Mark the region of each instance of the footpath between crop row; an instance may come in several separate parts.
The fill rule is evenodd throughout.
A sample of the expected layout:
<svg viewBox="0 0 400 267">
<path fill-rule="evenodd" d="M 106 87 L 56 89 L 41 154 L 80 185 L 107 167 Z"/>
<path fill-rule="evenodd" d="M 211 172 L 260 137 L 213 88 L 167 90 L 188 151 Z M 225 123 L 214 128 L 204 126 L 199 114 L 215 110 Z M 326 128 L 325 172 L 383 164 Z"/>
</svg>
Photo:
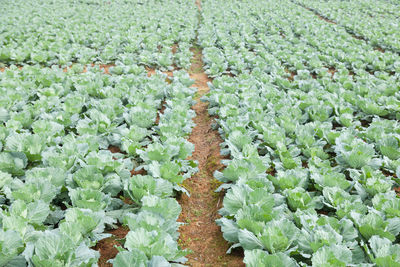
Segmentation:
<svg viewBox="0 0 400 267">
<path fill-rule="evenodd" d="M 178 200 L 182 208 L 182 212 L 179 221 L 186 224 L 180 227 L 180 244 L 184 249 L 189 249 L 194 252 L 187 256 L 189 260 L 187 265 L 192 267 L 221 266 L 230 266 L 235 267 L 244 266 L 242 253 L 239 249 L 231 254 L 225 254 L 230 245 L 224 240 L 220 227 L 216 225 L 215 220 L 219 218 L 218 211 L 222 206 L 224 192 L 215 193 L 215 191 L 220 184 L 213 176 L 214 170 L 220 170 L 224 167 L 221 162 L 222 157 L 220 153 L 220 144 L 222 140 L 219 135 L 218 131 L 212 129 L 213 118 L 208 115 L 208 103 L 201 102 L 200 98 L 210 91 L 207 83 L 212 81 L 203 70 L 202 51 L 200 47 L 195 46 L 192 50 L 193 56 L 192 63 L 189 73 L 191 78 L 195 80 L 194 87 L 199 88 L 195 99 L 197 102 L 193 107 L 196 113 L 194 120 L 196 125 L 193 129 L 189 139 L 190 142 L 195 145 L 195 150 L 192 156 L 193 159 L 198 161 L 199 172 L 189 179 L 185 180 L 184 185 L 191 194 L 190 198 L 184 195 Z M 196 4 L 201 12 L 201 5 L 200 0 L 196 0 Z"/>
</svg>

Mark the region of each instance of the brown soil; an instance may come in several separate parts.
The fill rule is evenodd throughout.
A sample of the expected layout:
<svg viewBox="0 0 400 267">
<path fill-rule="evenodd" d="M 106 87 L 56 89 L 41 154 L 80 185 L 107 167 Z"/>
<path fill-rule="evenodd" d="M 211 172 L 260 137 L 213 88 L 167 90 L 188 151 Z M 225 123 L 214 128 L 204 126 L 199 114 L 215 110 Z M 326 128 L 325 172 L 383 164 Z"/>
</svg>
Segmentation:
<svg viewBox="0 0 400 267">
<path fill-rule="evenodd" d="M 385 49 L 384 49 L 380 47 L 376 47 L 378 46 L 374 47 L 374 50 L 381 51 L 379 52 L 385 53 Z"/>
<path fill-rule="evenodd" d="M 270 167 L 266 172 L 268 175 L 275 176 L 277 172 L 275 168 L 274 167 Z"/>
<path fill-rule="evenodd" d="M 396 174 L 397 173 L 393 173 L 383 169 L 381 169 L 382 173 L 387 177 L 392 179 L 395 178 L 397 182 L 397 180 L 398 178 Z M 397 183 L 395 184 L 398 186 L 393 187 L 393 189 L 396 193 L 399 198 L 400 196 L 400 185 L 399 187 Z"/>
<path fill-rule="evenodd" d="M 110 64 L 99 64 L 91 63 L 91 65 L 92 67 L 97 66 L 104 71 L 105 74 L 110 74 L 109 71 L 110 68 L 116 66 L 116 65 L 112 63 Z M 66 67 L 62 70 L 65 72 L 66 72 L 73 66 L 68 66 L 70 67 Z M 84 66 L 83 73 L 87 72 L 87 68 L 88 67 Z"/>
<path fill-rule="evenodd" d="M 5 70 L 9 68 L 10 67 L 1 67 L 0 70 L 0 72 L 4 72 Z M 18 68 L 20 71 L 23 67 L 22 66 L 18 66 Z"/>
<path fill-rule="evenodd" d="M 120 240 L 125 238 L 125 237 L 129 231 L 128 227 L 120 226 L 118 228 L 107 232 L 113 235 L 113 236 L 102 240 L 98 242 L 94 248 L 96 250 L 100 252 L 101 256 L 97 264 L 101 267 L 111 267 L 112 265 L 111 263 L 107 263 L 108 259 L 113 259 L 117 255 L 118 251 L 115 247 L 116 246 L 122 246 Z"/>
<path fill-rule="evenodd" d="M 114 64 L 101 64 L 99 65 L 100 69 L 103 69 L 105 74 L 109 74 L 109 69 L 110 67 L 114 67 L 116 65 Z M 94 64 L 92 64 L 92 67 L 96 65 Z"/>
<path fill-rule="evenodd" d="M 331 20 L 327 19 L 327 18 L 322 16 L 318 14 L 317 15 L 318 17 L 323 20 L 329 23 L 333 24 L 337 24 L 337 23 Z"/>
<path fill-rule="evenodd" d="M 199 10 L 201 11 L 202 7 L 201 6 L 201 0 L 196 0 L 195 3 Z"/>
<path fill-rule="evenodd" d="M 290 81 L 294 81 L 294 77 L 298 74 L 297 73 L 289 70 L 290 69 L 285 68 L 285 72 L 290 74 L 290 75 L 287 79 Z"/>
<path fill-rule="evenodd" d="M 159 123 L 161 113 L 162 114 L 163 114 L 166 108 L 166 104 L 165 106 L 166 102 L 164 100 L 161 105 L 161 108 L 157 114 L 156 120 L 155 123 L 157 126 Z"/>
<path fill-rule="evenodd" d="M 201 50 L 197 48 L 192 48 L 194 56 L 190 70 L 190 77 L 195 80 L 194 87 L 199 88 L 195 99 L 197 102 L 193 107 L 197 115 L 193 120 L 196 124 L 188 140 L 195 145 L 195 150 L 191 158 L 199 162 L 199 172 L 195 174 L 192 178 L 185 180 L 184 186 L 190 192 L 191 196 L 182 195 L 179 201 L 182 208 L 182 212 L 178 220 L 186 224 L 180 227 L 180 238 L 179 243 L 185 249 L 190 249 L 193 253 L 188 255 L 188 266 L 198 267 L 215 266 L 224 266 L 235 267 L 244 266 L 242 251 L 237 250 L 230 254 L 225 254 L 230 246 L 223 238 L 220 227 L 216 225 L 215 220 L 220 217 L 217 211 L 222 207 L 223 193 L 214 193 L 215 189 L 221 184 L 212 177 L 215 170 L 220 170 L 224 167 L 221 163 L 220 146 L 219 146 L 222 141 L 217 131 L 211 129 L 211 125 L 213 120 L 209 115 L 207 110 L 208 104 L 200 101 L 200 97 L 208 92 L 210 87 L 206 84 L 212 80 L 204 73 L 203 67 Z M 195 2 L 200 7 L 199 1 Z"/>
<path fill-rule="evenodd" d="M 113 146 L 109 146 L 108 150 L 112 153 L 122 153 L 119 147 Z"/>
<path fill-rule="evenodd" d="M 140 171 L 132 170 L 131 171 L 131 176 L 136 175 L 147 175 L 147 171 L 143 169 L 138 170 Z"/>
<path fill-rule="evenodd" d="M 333 79 L 334 75 L 337 71 L 334 67 L 330 67 L 328 71 L 331 75 L 331 79 L 332 77 Z"/>
<path fill-rule="evenodd" d="M 172 44 L 171 51 L 174 55 L 176 53 L 179 46 L 177 45 L 179 44 L 174 44 L 173 46 Z"/>
<path fill-rule="evenodd" d="M 337 23 L 319 14 L 316 10 L 306 7 L 302 5 L 299 6 L 301 6 L 308 10 L 312 12 L 320 19 L 332 24 L 337 24 Z"/>
<path fill-rule="evenodd" d="M 156 69 L 150 68 L 151 67 L 146 67 L 147 75 L 149 77 L 155 74 L 156 74 Z M 173 71 L 166 71 L 162 73 L 167 74 L 167 76 L 172 77 L 173 75 Z"/>
<path fill-rule="evenodd" d="M 393 176 L 391 177 L 397 178 L 397 175 L 396 174 L 383 169 L 381 170 L 383 174 L 387 177 Z"/>
<path fill-rule="evenodd" d="M 400 197 L 400 187 L 394 187 L 393 189 L 396 193 L 397 196 Z"/>
</svg>

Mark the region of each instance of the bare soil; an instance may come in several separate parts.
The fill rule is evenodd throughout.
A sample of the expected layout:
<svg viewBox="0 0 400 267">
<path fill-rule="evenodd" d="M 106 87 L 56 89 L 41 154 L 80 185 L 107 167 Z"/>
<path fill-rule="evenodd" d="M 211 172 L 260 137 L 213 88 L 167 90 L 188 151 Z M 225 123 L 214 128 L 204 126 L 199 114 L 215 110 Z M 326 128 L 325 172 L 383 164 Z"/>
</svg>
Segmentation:
<svg viewBox="0 0 400 267">
<path fill-rule="evenodd" d="M 171 51 L 174 55 L 176 53 L 179 46 L 178 44 L 174 44 L 173 46 L 172 44 Z"/>
<path fill-rule="evenodd" d="M 385 53 L 385 49 L 384 49 L 381 47 L 374 47 L 374 49 L 383 53 Z"/>
<path fill-rule="evenodd" d="M 155 74 L 156 74 L 156 69 L 151 68 L 147 67 L 146 66 L 147 76 L 149 77 Z M 163 73 L 167 75 L 168 77 L 172 77 L 173 75 L 173 71 L 164 71 Z"/>
<path fill-rule="evenodd" d="M 318 14 L 314 12 L 320 19 L 332 24 L 337 24 L 337 23 L 329 19 Z"/>
<path fill-rule="evenodd" d="M 1 67 L 0 70 L 0 72 L 4 72 L 5 70 L 9 68 L 10 67 Z M 18 68 L 20 71 L 23 67 L 22 66 L 18 66 Z"/>
<path fill-rule="evenodd" d="M 201 11 L 202 7 L 201 6 L 201 0 L 196 0 L 195 3 L 199 10 Z"/>
<path fill-rule="evenodd" d="M 97 66 L 104 71 L 105 74 L 110 74 L 109 71 L 110 68 L 116 66 L 116 65 L 112 63 L 110 64 L 99 64 L 91 63 L 91 65 L 92 67 Z M 66 72 L 73 66 L 68 66 L 70 67 L 66 67 L 62 70 L 65 72 Z M 88 67 L 84 66 L 83 73 L 87 72 L 87 68 Z"/>
<path fill-rule="evenodd" d="M 209 115 L 207 110 L 208 104 L 200 101 L 200 98 L 210 90 L 207 84 L 211 79 L 204 73 L 201 50 L 193 47 L 192 51 L 194 54 L 190 71 L 190 77 L 196 81 L 193 86 L 199 88 L 195 99 L 197 102 L 193 107 L 197 116 L 193 119 L 196 124 L 188 140 L 195 145 L 195 150 L 191 158 L 198 161 L 199 172 L 195 174 L 192 178 L 185 180 L 184 185 L 190 193 L 190 197 L 184 195 L 178 200 L 182 208 L 182 212 L 178 220 L 186 224 L 180 227 L 180 238 L 179 242 L 182 248 L 191 250 L 193 253 L 188 255 L 188 266 L 198 267 L 217 266 L 223 266 L 236 267 L 243 266 L 243 250 L 236 250 L 231 254 L 225 254 L 230 246 L 224 239 L 220 227 L 216 225 L 215 220 L 221 216 L 217 212 L 222 206 L 222 201 L 225 193 L 215 193 L 214 191 L 221 184 L 213 176 L 214 170 L 220 170 L 225 167 L 221 164 L 220 146 L 221 140 L 218 132 L 211 128 L 213 120 Z M 200 5 L 198 0 L 196 5 Z"/>
<path fill-rule="evenodd" d="M 400 198 L 400 187 L 395 187 L 394 190 L 396 192 L 397 196 L 399 196 Z"/>
<path fill-rule="evenodd" d="M 287 79 L 290 81 L 294 81 L 294 78 L 297 74 L 297 72 L 291 71 L 289 69 L 285 68 L 285 72 L 290 74 L 290 75 Z"/>
<path fill-rule="evenodd" d="M 101 267 L 111 267 L 112 265 L 111 263 L 107 263 L 108 259 L 113 259 L 117 255 L 118 251 L 115 247 L 116 246 L 122 246 L 121 241 L 121 240 L 125 238 L 125 237 L 129 231 L 128 227 L 120 226 L 118 228 L 107 232 L 113 235 L 113 236 L 102 240 L 98 242 L 94 248 L 95 250 L 99 251 L 101 256 L 97 264 Z"/>
</svg>

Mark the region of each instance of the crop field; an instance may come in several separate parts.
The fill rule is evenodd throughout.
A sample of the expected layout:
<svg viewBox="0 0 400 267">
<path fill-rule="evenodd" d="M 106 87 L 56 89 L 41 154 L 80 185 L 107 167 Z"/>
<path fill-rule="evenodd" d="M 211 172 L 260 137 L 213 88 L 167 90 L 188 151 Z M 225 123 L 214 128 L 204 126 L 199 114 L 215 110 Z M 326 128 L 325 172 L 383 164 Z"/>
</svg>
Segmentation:
<svg viewBox="0 0 400 267">
<path fill-rule="evenodd" d="M 264 267 L 346 267 L 400 267 L 400 2 L 395 0 L 90 0 L 0 0 L 0 267 L 73 267 L 77 266 L 156 267 Z"/>
</svg>

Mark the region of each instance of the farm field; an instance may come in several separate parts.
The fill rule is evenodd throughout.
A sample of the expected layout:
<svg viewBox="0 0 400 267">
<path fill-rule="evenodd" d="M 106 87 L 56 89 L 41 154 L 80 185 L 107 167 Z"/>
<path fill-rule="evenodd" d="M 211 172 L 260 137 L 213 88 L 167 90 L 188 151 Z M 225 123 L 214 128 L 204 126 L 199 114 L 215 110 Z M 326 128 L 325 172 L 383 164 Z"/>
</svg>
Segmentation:
<svg viewBox="0 0 400 267">
<path fill-rule="evenodd" d="M 316 0 L 148 0 L 24 0 L 0 0 L 0 165 L 0 266 L 101 266 L 134 267 L 225 266 L 234 267 L 323 266 L 400 267 L 400 4 L 397 0 L 360 1 Z"/>
</svg>

